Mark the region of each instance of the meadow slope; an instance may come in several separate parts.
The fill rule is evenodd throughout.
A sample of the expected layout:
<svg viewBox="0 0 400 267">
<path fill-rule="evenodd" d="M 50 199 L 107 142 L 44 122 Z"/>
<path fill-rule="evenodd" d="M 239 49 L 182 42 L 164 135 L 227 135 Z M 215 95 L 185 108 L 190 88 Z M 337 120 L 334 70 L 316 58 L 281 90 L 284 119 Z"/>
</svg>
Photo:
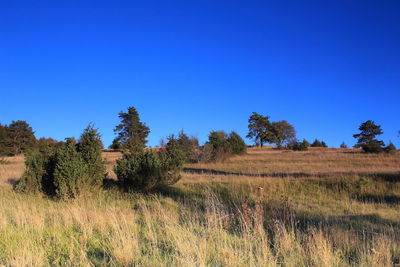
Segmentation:
<svg viewBox="0 0 400 267">
<path fill-rule="evenodd" d="M 12 189 L 24 171 L 23 156 L 6 158 L 7 164 L 0 164 L 0 266 L 52 266 L 56 265 L 77 266 L 133 266 L 317 266 L 400 266 L 400 154 L 366 154 L 350 149 L 330 149 L 314 148 L 304 152 L 277 151 L 270 148 L 249 150 L 247 155 L 235 157 L 225 163 L 187 164 L 178 183 L 149 194 L 129 193 L 122 192 L 110 182 L 101 192 L 92 193 L 67 202 L 61 202 L 36 195 L 17 194 Z M 112 167 L 119 153 L 108 152 L 103 154 L 107 161 L 108 176 L 113 179 Z"/>
</svg>

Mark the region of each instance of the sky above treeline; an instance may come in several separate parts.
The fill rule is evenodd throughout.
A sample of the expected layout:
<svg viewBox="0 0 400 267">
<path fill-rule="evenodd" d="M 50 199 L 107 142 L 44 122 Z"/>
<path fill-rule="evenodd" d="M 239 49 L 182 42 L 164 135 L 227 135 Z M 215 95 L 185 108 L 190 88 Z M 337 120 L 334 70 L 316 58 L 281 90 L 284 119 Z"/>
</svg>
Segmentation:
<svg viewBox="0 0 400 267">
<path fill-rule="evenodd" d="M 243 138 L 247 133 L 247 120 L 253 111 L 270 116 L 272 121 L 286 120 L 295 126 L 299 139 L 322 139 L 330 146 L 339 146 L 342 141 L 352 146 L 355 142 L 354 135 L 362 122 L 370 119 L 382 126 L 384 133 L 381 137 L 385 142 L 391 141 L 400 148 L 400 111 L 400 1 L 347 1 L 92 1 L 0 1 L 0 123 L 8 124 L 13 120 L 25 120 L 33 127 L 36 137 L 50 137 L 61 140 L 69 136 L 77 137 L 91 121 L 101 131 L 105 145 L 109 145 L 114 137 L 113 129 L 119 123 L 118 112 L 126 110 L 128 106 L 136 106 L 142 119 L 150 128 L 149 145 L 156 146 L 162 138 L 181 129 L 205 142 L 210 130 L 237 131 Z"/>
</svg>

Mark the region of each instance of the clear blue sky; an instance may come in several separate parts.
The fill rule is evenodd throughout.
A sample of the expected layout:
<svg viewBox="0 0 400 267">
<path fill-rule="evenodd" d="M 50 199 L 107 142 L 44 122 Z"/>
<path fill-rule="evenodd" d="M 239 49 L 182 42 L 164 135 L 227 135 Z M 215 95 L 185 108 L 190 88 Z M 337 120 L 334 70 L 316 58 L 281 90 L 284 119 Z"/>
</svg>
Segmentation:
<svg viewBox="0 0 400 267">
<path fill-rule="evenodd" d="M 400 148 L 400 141 L 396 134 L 400 128 L 400 1 L 322 1 L 87 1 L 23 1 L 1 0 L 0 8 L 0 122 L 8 124 L 13 120 L 26 120 L 33 127 L 37 137 L 51 137 L 61 140 L 69 136 L 78 137 L 88 123 L 93 122 L 100 129 L 105 144 L 109 145 L 114 137 L 113 129 L 119 121 L 117 114 L 131 105 L 137 108 L 143 121 L 150 127 L 149 145 L 157 145 L 162 137 L 182 129 L 205 141 L 210 130 L 234 130 L 244 137 L 247 132 L 247 119 L 253 111 L 270 116 L 273 121 L 286 119 L 296 127 L 299 138 L 313 139 L 317 137 L 326 141 L 331 146 L 338 146 L 343 140 L 349 145 L 355 144 L 351 134 L 355 134 L 361 122 L 371 119 L 382 126 L 384 133 L 382 139 L 386 142 L 391 140 Z"/>
</svg>

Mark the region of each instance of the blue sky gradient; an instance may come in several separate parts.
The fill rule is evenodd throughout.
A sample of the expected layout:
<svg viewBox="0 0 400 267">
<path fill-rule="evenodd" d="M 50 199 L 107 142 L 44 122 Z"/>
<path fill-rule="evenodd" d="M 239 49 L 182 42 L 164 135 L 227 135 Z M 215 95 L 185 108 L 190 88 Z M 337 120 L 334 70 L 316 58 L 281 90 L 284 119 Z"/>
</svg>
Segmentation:
<svg viewBox="0 0 400 267">
<path fill-rule="evenodd" d="M 273 121 L 286 119 L 296 127 L 299 138 L 326 140 L 329 146 L 338 146 L 343 140 L 349 145 L 356 143 L 352 137 L 362 122 L 370 119 L 383 126 L 382 138 L 386 143 L 390 140 L 399 148 L 400 112 L 400 1 L 155 1 L 0 1 L 0 123 L 6 124 L 19 119 L 28 121 L 34 129 L 37 137 L 51 137 L 61 140 L 69 136 L 78 137 L 87 124 L 93 121 L 102 134 L 104 143 L 108 146 L 114 137 L 113 129 L 119 122 L 117 114 L 132 105 L 137 108 L 143 121 L 150 127 L 149 145 L 156 146 L 161 138 L 183 129 L 205 141 L 210 130 L 234 130 L 244 137 L 247 133 L 247 119 L 253 111 L 270 116 Z"/>
</svg>

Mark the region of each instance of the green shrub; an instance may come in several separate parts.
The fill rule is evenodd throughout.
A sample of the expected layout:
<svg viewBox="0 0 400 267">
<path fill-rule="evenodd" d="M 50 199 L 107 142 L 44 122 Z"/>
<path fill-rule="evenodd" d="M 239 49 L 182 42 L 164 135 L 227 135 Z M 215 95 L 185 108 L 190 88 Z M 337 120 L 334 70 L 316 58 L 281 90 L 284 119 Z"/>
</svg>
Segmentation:
<svg viewBox="0 0 400 267">
<path fill-rule="evenodd" d="M 196 163 L 200 161 L 201 155 L 201 149 L 199 145 L 198 139 L 194 137 L 190 137 L 187 135 L 182 131 L 181 131 L 176 139 L 174 135 L 169 136 L 167 139 L 168 141 L 166 145 L 167 148 L 173 144 L 175 146 L 181 151 L 183 158 L 185 162 Z"/>
<path fill-rule="evenodd" d="M 208 138 L 208 141 L 206 142 L 207 148 L 204 147 L 204 153 L 207 152 L 206 149 L 211 149 L 211 161 L 215 161 L 219 162 L 224 161 L 233 155 L 245 154 L 247 148 L 242 138 L 236 133 L 232 131 L 229 135 L 222 131 L 211 131 Z"/>
<path fill-rule="evenodd" d="M 97 187 L 101 186 L 105 177 L 106 171 L 105 162 L 101 154 L 103 146 L 101 141 L 101 137 L 97 129 L 96 129 L 90 124 L 83 132 L 77 145 L 77 150 L 81 155 L 88 169 L 88 174 L 89 180 L 88 182 L 89 186 Z"/>
<path fill-rule="evenodd" d="M 247 147 L 244 141 L 236 132 L 232 131 L 229 135 L 227 140 L 229 144 L 231 152 L 234 154 L 239 155 L 245 154 L 247 150 Z"/>
<path fill-rule="evenodd" d="M 288 145 L 288 148 L 293 150 L 296 151 L 304 151 L 308 150 L 309 144 L 309 142 L 304 139 L 302 140 L 304 141 L 300 142 L 296 140 L 295 140 Z"/>
<path fill-rule="evenodd" d="M 318 139 L 314 139 L 316 140 L 309 146 L 314 147 L 328 147 L 326 143 L 323 141 L 319 141 Z"/>
<path fill-rule="evenodd" d="M 55 164 L 55 153 L 56 149 L 55 145 L 47 145 L 43 144 L 35 149 L 30 150 L 25 153 L 25 163 L 26 169 L 20 180 L 16 186 L 16 190 L 20 192 L 31 193 L 43 193 L 49 195 L 54 195 L 54 190 L 53 175 Z"/>
<path fill-rule="evenodd" d="M 100 136 L 93 126 L 89 125 L 82 134 L 78 144 L 74 138 L 67 138 L 65 142 L 60 142 L 56 144 L 52 142 L 39 142 L 38 147 L 29 151 L 25 156 L 26 169 L 21 179 L 16 187 L 17 191 L 29 193 L 35 193 L 39 192 L 62 199 L 74 198 L 85 191 L 91 190 L 94 188 L 99 188 L 102 184 L 105 173 L 105 163 L 101 156 L 101 150 L 102 146 Z"/>
<path fill-rule="evenodd" d="M 162 185 L 170 185 L 176 183 L 181 178 L 180 173 L 183 163 L 182 156 L 179 150 L 175 147 L 162 151 L 145 150 L 125 153 L 121 159 L 117 160 L 114 170 L 118 179 L 126 189 L 132 189 L 140 191 L 148 191 Z"/>
<path fill-rule="evenodd" d="M 54 171 L 54 183 L 56 196 L 60 199 L 74 198 L 84 191 L 88 189 L 89 181 L 90 181 L 89 174 L 89 169 L 82 156 L 82 154 L 77 151 L 76 146 L 76 141 L 72 138 L 70 138 L 58 148 L 56 155 L 56 165 Z"/>
<path fill-rule="evenodd" d="M 391 141 L 384 149 L 385 152 L 389 153 L 393 153 L 396 151 L 396 147 L 395 146 Z"/>
<path fill-rule="evenodd" d="M 348 148 L 348 146 L 344 143 L 346 142 L 342 142 L 340 146 L 340 148 Z"/>
<path fill-rule="evenodd" d="M 363 152 L 370 153 L 377 153 L 384 152 L 383 142 L 375 140 L 371 140 L 370 142 L 360 145 L 360 147 L 365 151 Z"/>
</svg>

